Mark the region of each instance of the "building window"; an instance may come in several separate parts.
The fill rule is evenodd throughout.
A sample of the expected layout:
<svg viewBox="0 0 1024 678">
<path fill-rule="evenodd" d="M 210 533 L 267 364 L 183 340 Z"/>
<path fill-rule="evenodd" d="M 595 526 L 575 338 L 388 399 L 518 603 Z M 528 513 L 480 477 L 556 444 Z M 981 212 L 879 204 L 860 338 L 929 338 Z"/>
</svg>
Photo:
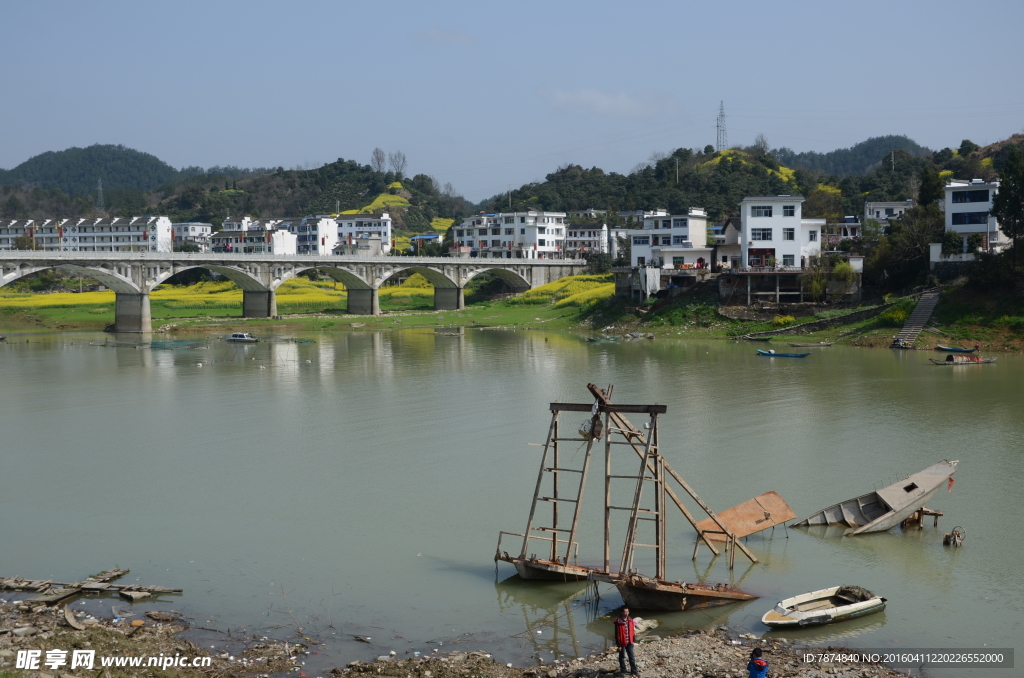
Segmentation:
<svg viewBox="0 0 1024 678">
<path fill-rule="evenodd" d="M 635 236 L 633 239 L 633 245 L 650 245 L 650 238 L 646 236 Z"/>
<path fill-rule="evenodd" d="M 456 236 L 459 237 L 463 237 L 464 235 L 464 231 L 462 230 L 457 230 L 456 232 Z"/>
<path fill-rule="evenodd" d="M 685 257 L 679 256 L 681 257 L 672 257 L 672 261 L 673 265 L 677 265 L 676 266 L 685 264 Z"/>
<path fill-rule="evenodd" d="M 526 229 L 521 227 L 520 234 L 525 235 L 526 231 Z"/>
<path fill-rule="evenodd" d="M 771 228 L 751 228 L 751 240 L 756 241 L 771 241 L 773 237 Z M 768 208 L 770 212 L 770 207 Z"/>
<path fill-rule="evenodd" d="M 790 254 L 786 254 L 782 256 L 782 262 L 783 266 L 795 266 L 795 255 Z"/>
<path fill-rule="evenodd" d="M 809 242 L 813 242 L 817 241 L 817 235 L 818 235 L 817 231 L 809 231 L 808 234 L 809 238 Z"/>
<path fill-rule="evenodd" d="M 751 217 L 772 217 L 772 206 L 751 206 Z"/>
<path fill-rule="evenodd" d="M 795 216 L 795 205 L 784 205 L 783 208 L 783 217 L 791 217 Z"/>
<path fill-rule="evenodd" d="M 795 241 L 795 228 L 783 228 L 783 241 Z"/>
<path fill-rule="evenodd" d="M 538 234 L 546 234 L 546 227 L 538 227 Z"/>
<path fill-rule="evenodd" d="M 491 235 L 500 235 L 501 233 L 501 229 L 499 228 L 492 228 L 491 231 Z"/>
<path fill-rule="evenodd" d="M 670 245 L 671 243 L 671 236 L 663 236 L 661 239 L 661 244 L 664 245 Z"/>
<path fill-rule="evenodd" d="M 495 239 L 491 241 L 491 246 L 494 247 L 500 247 L 501 243 L 500 239 Z"/>
<path fill-rule="evenodd" d="M 988 212 L 963 212 L 961 213 L 952 213 L 952 225 L 988 224 Z"/>
<path fill-rule="evenodd" d="M 538 246 L 543 247 L 547 246 L 546 245 L 546 240 L 544 239 L 539 239 L 538 242 Z"/>
<path fill-rule="evenodd" d="M 514 235 L 514 228 L 505 228 L 504 231 L 504 235 Z"/>
<path fill-rule="evenodd" d="M 478 235 L 481 236 L 486 236 L 488 232 L 487 233 L 487 229 L 478 229 Z"/>
<path fill-rule="evenodd" d="M 968 191 L 957 191 L 952 193 L 952 203 L 966 203 L 989 202 L 989 190 L 970 190 Z"/>
<path fill-rule="evenodd" d="M 729 260 L 728 255 L 723 255 L 722 258 L 722 263 L 728 263 Z"/>
<path fill-rule="evenodd" d="M 688 220 L 684 218 L 680 219 L 673 219 L 673 228 L 685 228 L 688 224 Z"/>
<path fill-rule="evenodd" d="M 507 224 L 513 224 L 514 222 L 514 217 L 505 217 L 504 219 L 504 223 Z"/>
<path fill-rule="evenodd" d="M 687 236 L 683 235 L 674 235 L 673 238 L 673 244 L 678 245 L 683 245 L 686 241 Z"/>
<path fill-rule="evenodd" d="M 520 223 L 526 223 L 526 218 L 524 217 L 520 217 Z"/>
</svg>

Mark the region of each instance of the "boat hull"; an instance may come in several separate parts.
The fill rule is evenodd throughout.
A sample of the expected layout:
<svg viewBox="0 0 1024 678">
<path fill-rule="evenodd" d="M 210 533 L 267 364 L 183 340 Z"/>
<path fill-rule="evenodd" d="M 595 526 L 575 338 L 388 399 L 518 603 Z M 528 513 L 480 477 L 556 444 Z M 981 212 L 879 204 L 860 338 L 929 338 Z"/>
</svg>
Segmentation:
<svg viewBox="0 0 1024 678">
<path fill-rule="evenodd" d="M 758 350 L 757 353 L 762 356 L 771 357 L 798 358 L 804 358 L 810 355 L 810 353 L 785 353 L 771 352 L 763 350 Z"/>
<path fill-rule="evenodd" d="M 947 347 L 939 345 L 937 345 L 935 350 L 940 351 L 952 353 L 974 353 L 979 350 L 977 348 L 967 349 L 951 347 Z"/>
<path fill-rule="evenodd" d="M 576 565 L 567 565 L 550 561 L 536 559 L 510 558 L 505 562 L 510 562 L 515 568 L 520 577 L 525 580 L 572 581 L 587 580 L 594 569 Z"/>
<path fill-rule="evenodd" d="M 761 622 L 774 629 L 814 626 L 835 623 L 865 616 L 883 611 L 886 605 L 886 599 L 878 596 L 873 596 L 869 599 L 848 604 L 834 605 L 835 601 L 832 597 L 841 587 L 832 588 L 800 595 L 782 601 L 762 617 Z"/>
<path fill-rule="evenodd" d="M 618 580 L 615 584 L 626 606 L 633 610 L 680 611 L 703 609 L 756 599 L 757 596 L 731 588 L 723 584 L 715 586 L 658 581 L 645 579 L 635 580 Z"/>
</svg>

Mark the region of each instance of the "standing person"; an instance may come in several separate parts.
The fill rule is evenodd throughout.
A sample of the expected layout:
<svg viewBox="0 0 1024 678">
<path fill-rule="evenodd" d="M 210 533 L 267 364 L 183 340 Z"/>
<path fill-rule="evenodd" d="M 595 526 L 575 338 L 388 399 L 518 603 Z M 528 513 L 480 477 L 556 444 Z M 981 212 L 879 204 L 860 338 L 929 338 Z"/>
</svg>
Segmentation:
<svg viewBox="0 0 1024 678">
<path fill-rule="evenodd" d="M 747 668 L 749 672 L 749 678 L 766 678 L 768 670 L 768 663 L 762 659 L 762 651 L 759 647 L 753 649 Z"/>
<path fill-rule="evenodd" d="M 635 634 L 635 622 L 629 615 L 629 607 L 622 606 L 620 615 L 614 622 L 616 643 L 619 649 L 618 655 L 620 671 L 620 675 L 624 675 L 626 671 L 625 659 L 628 654 L 631 675 L 639 675 L 636 664 L 634 652 Z"/>
</svg>

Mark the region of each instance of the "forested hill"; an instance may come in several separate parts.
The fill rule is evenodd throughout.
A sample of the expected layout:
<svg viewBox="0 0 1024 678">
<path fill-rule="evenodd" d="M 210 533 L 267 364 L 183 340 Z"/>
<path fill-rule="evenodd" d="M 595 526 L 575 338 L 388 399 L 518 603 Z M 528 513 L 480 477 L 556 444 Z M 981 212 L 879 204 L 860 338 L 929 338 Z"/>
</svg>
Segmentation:
<svg viewBox="0 0 1024 678">
<path fill-rule="evenodd" d="M 929 149 L 920 145 L 904 135 L 890 135 L 870 138 L 851 147 L 824 153 L 810 151 L 797 153 L 787 148 L 777 149 L 771 152 L 781 163 L 792 168 L 817 171 L 835 175 L 862 175 L 879 165 L 883 156 L 895 150 L 903 150 L 915 157 L 923 157 L 931 153 Z"/>
<path fill-rule="evenodd" d="M 69 195 L 82 195 L 96 192 L 98 180 L 102 179 L 104 188 L 119 189 L 152 190 L 158 186 L 178 180 L 180 175 L 179 171 L 153 155 L 118 145 L 97 145 L 84 148 L 73 147 L 62 151 L 49 151 L 33 157 L 10 170 L 0 170 L 0 185 L 34 185 L 47 190 L 58 189 Z"/>
</svg>

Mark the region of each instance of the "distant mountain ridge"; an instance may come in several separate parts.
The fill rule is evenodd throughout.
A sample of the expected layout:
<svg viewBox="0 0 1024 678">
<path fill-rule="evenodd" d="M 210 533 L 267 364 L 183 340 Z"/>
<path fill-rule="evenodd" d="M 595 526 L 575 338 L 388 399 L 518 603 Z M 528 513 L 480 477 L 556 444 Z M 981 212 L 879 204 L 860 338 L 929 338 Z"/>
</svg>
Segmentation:
<svg viewBox="0 0 1024 678">
<path fill-rule="evenodd" d="M 73 147 L 60 151 L 49 151 L 37 155 L 9 170 L 0 169 L 0 185 L 40 187 L 46 190 L 58 189 L 68 195 L 86 195 L 95 193 L 101 178 L 105 189 L 148 191 L 200 174 L 214 174 L 238 178 L 271 171 L 266 169 L 245 169 L 234 167 L 215 167 L 208 170 L 198 167 L 189 167 L 178 170 L 153 155 L 120 145 L 106 144 L 96 144 L 83 148 Z"/>
<path fill-rule="evenodd" d="M 904 135 L 888 135 L 870 138 L 851 147 L 824 153 L 810 151 L 798 153 L 786 147 L 773 150 L 772 154 L 784 165 L 791 168 L 818 171 L 834 175 L 863 175 L 878 166 L 882 157 L 888 152 L 903 150 L 915 157 L 924 157 L 933 152 Z"/>
</svg>

